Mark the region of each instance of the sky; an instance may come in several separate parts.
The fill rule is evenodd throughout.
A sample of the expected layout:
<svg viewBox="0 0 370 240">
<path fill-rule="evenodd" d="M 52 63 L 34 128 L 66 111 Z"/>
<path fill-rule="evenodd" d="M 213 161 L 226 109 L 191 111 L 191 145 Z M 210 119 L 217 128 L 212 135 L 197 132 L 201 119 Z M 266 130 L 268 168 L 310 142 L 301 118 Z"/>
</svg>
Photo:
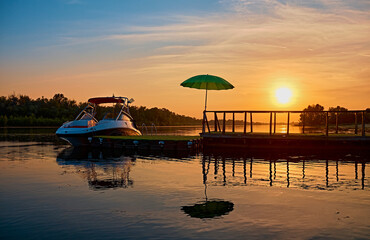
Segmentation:
<svg viewBox="0 0 370 240">
<path fill-rule="evenodd" d="M 301 110 L 311 104 L 320 104 L 327 108 L 340 105 L 351 110 L 360 110 L 370 107 L 370 1 L 366 0 L 286 0 L 123 0 L 98 1 L 94 0 L 0 0 L 0 95 L 21 94 L 36 98 L 43 96 L 50 98 L 56 93 L 62 93 L 68 98 L 83 102 L 91 97 L 104 96 L 125 96 L 135 99 L 135 105 L 150 107 L 166 108 L 177 113 L 201 118 L 204 107 L 205 90 L 180 87 L 180 83 L 193 76 L 201 74 L 209 74 L 222 77 L 234 85 L 234 90 L 208 91 L 208 110 Z M 288 102 L 283 104 L 276 100 L 275 91 L 282 87 L 290 89 L 292 96 Z"/>
</svg>

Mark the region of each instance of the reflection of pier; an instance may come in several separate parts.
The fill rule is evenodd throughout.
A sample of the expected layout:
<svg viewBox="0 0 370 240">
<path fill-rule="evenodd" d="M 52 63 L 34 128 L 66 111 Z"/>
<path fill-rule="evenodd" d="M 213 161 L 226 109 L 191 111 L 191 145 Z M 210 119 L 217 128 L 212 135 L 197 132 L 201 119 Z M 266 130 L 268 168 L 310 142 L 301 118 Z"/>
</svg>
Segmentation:
<svg viewBox="0 0 370 240">
<path fill-rule="evenodd" d="M 318 189 L 322 190 L 327 189 L 329 190 L 339 188 L 364 189 L 369 185 L 366 179 L 366 160 L 346 160 L 342 161 L 334 160 L 324 160 L 295 157 L 284 159 L 264 159 L 251 157 L 247 158 L 229 158 L 221 157 L 203 156 L 202 163 L 203 183 L 213 185 L 251 185 L 293 187 L 308 189 Z M 360 176 L 361 181 L 357 180 Z"/>
<path fill-rule="evenodd" d="M 76 173 L 86 179 L 91 189 L 95 190 L 99 190 L 119 188 L 127 188 L 133 186 L 133 181 L 130 177 L 130 171 L 135 162 L 134 158 L 126 156 L 123 156 L 119 153 L 109 152 L 95 151 L 84 148 L 68 148 L 61 152 L 58 156 L 57 160 L 58 164 L 68 167 L 73 166 Z"/>
</svg>

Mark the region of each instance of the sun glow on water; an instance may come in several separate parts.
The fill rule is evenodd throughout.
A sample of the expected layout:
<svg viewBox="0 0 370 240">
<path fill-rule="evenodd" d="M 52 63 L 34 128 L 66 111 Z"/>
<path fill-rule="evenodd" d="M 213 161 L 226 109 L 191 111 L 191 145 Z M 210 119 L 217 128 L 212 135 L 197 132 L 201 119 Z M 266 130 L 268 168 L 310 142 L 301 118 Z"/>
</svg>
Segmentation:
<svg viewBox="0 0 370 240">
<path fill-rule="evenodd" d="M 290 102 L 293 94 L 292 93 L 291 89 L 290 89 L 286 87 L 279 87 L 275 92 L 275 96 L 277 100 L 280 104 L 286 104 Z"/>
</svg>

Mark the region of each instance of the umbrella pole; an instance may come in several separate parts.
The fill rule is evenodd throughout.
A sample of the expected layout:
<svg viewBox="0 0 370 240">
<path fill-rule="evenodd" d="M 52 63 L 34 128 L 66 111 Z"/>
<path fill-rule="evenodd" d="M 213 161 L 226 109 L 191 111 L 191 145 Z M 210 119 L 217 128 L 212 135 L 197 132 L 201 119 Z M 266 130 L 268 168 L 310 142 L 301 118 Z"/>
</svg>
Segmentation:
<svg viewBox="0 0 370 240">
<path fill-rule="evenodd" d="M 207 90 L 208 84 L 207 82 L 206 86 L 206 90 L 205 103 L 205 110 L 206 112 L 207 104 L 207 92 L 208 88 Z"/>
</svg>

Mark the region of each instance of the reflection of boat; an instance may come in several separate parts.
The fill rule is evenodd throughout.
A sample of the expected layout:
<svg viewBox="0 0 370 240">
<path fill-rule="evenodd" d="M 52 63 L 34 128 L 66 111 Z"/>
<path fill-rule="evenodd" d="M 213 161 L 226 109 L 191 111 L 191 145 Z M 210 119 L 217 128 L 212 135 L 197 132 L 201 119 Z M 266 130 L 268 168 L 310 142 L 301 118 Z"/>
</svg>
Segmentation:
<svg viewBox="0 0 370 240">
<path fill-rule="evenodd" d="M 139 155 L 139 159 L 150 161 L 156 161 L 160 159 L 165 159 L 165 161 L 178 161 L 185 162 L 189 161 L 193 158 L 187 153 L 183 155 L 173 151 L 137 151 L 135 150 L 129 151 L 121 149 L 98 148 L 88 147 L 70 147 L 63 150 L 58 154 L 56 161 L 58 165 L 62 166 L 66 173 L 71 172 L 77 174 L 86 179 L 91 189 L 96 190 L 115 188 L 124 188 L 133 187 L 133 181 L 130 175 L 131 170 L 135 165 L 136 159 Z"/>
<path fill-rule="evenodd" d="M 207 201 L 200 203 L 198 203 L 192 206 L 184 206 L 180 209 L 183 211 L 191 217 L 200 218 L 212 218 L 220 216 L 225 215 L 232 211 L 234 207 L 234 204 L 228 201 L 216 200 L 210 200 L 212 201 Z"/>
<path fill-rule="evenodd" d="M 133 186 L 133 181 L 130 177 L 130 172 L 133 165 L 134 165 L 135 159 L 127 156 L 123 156 L 120 152 L 102 151 L 96 151 L 86 148 L 79 148 L 71 147 L 64 150 L 58 154 L 57 161 L 58 165 L 65 166 L 66 173 L 71 165 L 75 172 L 86 179 L 91 189 L 96 190 L 100 190 L 120 188 L 127 188 Z"/>
<path fill-rule="evenodd" d="M 74 120 L 63 124 L 56 132 L 57 136 L 67 141 L 75 146 L 86 145 L 91 141 L 91 137 L 95 135 L 141 135 L 141 132 L 137 128 L 129 112 L 128 104 L 134 100 L 129 100 L 125 97 L 99 97 L 97 98 L 91 98 L 88 100 L 88 104 Z M 107 103 L 114 103 L 121 109 L 115 113 L 115 108 L 110 112 L 105 113 L 104 117 L 99 121 L 95 118 L 96 113 L 96 109 L 99 104 L 104 104 Z"/>
</svg>

